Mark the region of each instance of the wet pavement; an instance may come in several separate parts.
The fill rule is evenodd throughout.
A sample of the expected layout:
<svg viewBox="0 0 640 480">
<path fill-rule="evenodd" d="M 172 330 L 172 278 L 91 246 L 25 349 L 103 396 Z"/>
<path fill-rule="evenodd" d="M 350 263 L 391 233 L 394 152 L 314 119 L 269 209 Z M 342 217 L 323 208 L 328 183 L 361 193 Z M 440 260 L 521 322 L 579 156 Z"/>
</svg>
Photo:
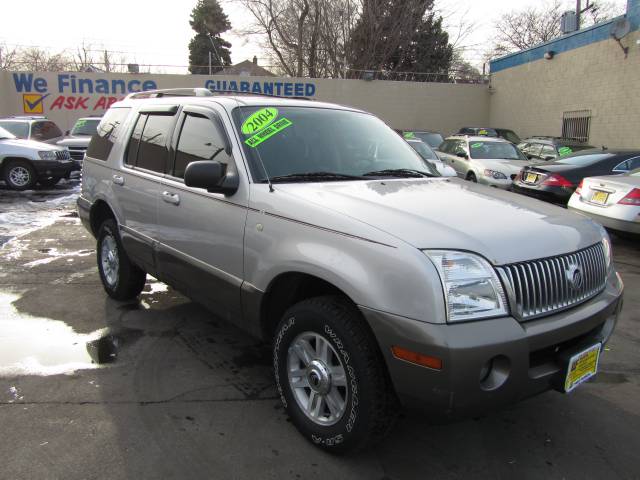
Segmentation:
<svg viewBox="0 0 640 480">
<path fill-rule="evenodd" d="M 640 247 L 632 242 L 614 239 L 615 262 L 626 284 L 625 306 L 618 327 L 602 357 L 599 377 L 567 396 L 550 392 L 501 411 L 447 425 L 431 425 L 415 414 L 406 414 L 387 441 L 371 451 L 349 457 L 336 457 L 320 452 L 301 438 L 285 416 L 273 388 L 269 349 L 182 296 L 149 276 L 145 291 L 136 302 L 114 302 L 104 294 L 96 271 L 94 239 L 84 230 L 73 210 L 79 184 L 72 182 L 48 190 L 19 193 L 0 190 L 0 286 L 0 478 L 109 478 L 295 478 L 421 479 L 428 478 L 640 478 Z"/>
</svg>

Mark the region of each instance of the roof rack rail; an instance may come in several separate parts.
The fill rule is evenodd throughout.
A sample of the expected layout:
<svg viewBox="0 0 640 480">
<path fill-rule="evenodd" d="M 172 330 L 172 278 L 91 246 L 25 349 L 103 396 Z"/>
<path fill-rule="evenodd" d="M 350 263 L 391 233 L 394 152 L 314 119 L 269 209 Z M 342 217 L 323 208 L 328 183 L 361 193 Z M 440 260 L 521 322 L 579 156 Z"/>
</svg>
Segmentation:
<svg viewBox="0 0 640 480">
<path fill-rule="evenodd" d="M 170 89 L 165 89 L 149 90 L 131 93 L 124 98 L 127 99 L 143 99 L 150 98 L 173 97 L 196 96 L 202 97 L 213 96 L 213 93 L 209 90 L 205 88 L 172 88 Z"/>
<path fill-rule="evenodd" d="M 6 117 L 4 118 L 23 119 L 46 119 L 48 118 L 44 115 L 11 115 L 13 116 Z"/>
</svg>

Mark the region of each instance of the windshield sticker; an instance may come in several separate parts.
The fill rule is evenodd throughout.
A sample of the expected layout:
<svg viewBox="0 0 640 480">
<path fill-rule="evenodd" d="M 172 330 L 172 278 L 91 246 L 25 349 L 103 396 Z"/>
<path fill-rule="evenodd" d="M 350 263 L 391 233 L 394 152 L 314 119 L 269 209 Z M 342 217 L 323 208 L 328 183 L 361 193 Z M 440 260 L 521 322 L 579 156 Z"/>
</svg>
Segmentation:
<svg viewBox="0 0 640 480">
<path fill-rule="evenodd" d="M 478 142 L 479 143 L 475 143 L 471 145 L 471 148 L 480 148 L 484 145 L 482 143 Z"/>
<path fill-rule="evenodd" d="M 88 122 L 85 120 L 79 120 L 76 122 L 76 126 L 78 127 L 83 126 Z"/>
<path fill-rule="evenodd" d="M 293 124 L 286 118 L 282 118 L 262 129 L 257 133 L 251 137 L 245 140 L 245 142 L 249 147 L 254 148 L 272 136 L 280 132 Z"/>
<path fill-rule="evenodd" d="M 558 150 L 558 154 L 559 152 L 560 156 L 564 156 L 568 155 L 572 153 L 572 149 L 570 147 L 564 146 L 565 147 L 560 147 Z"/>
<path fill-rule="evenodd" d="M 480 135 L 486 135 L 488 134 L 487 130 L 481 129 L 483 130 L 479 130 L 478 133 Z"/>
<path fill-rule="evenodd" d="M 278 114 L 278 109 L 271 107 L 266 107 L 255 112 L 246 119 L 242 125 L 241 128 L 242 133 L 246 135 L 251 135 L 265 128 L 275 120 Z"/>
<path fill-rule="evenodd" d="M 404 138 L 408 139 L 412 139 L 416 137 L 415 136 L 414 132 L 404 132 L 403 134 Z"/>
</svg>

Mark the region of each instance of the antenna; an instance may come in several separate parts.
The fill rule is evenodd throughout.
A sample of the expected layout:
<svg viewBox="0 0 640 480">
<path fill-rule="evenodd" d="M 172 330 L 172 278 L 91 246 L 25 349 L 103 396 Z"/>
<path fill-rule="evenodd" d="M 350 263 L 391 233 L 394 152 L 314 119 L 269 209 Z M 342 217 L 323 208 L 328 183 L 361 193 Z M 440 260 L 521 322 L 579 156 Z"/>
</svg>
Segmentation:
<svg viewBox="0 0 640 480">
<path fill-rule="evenodd" d="M 265 174 L 266 179 L 269 187 L 269 192 L 273 193 L 275 191 L 272 184 L 269 174 L 263 161 L 259 151 L 256 148 L 255 153 Z M 234 99 L 238 105 L 238 109 L 240 113 L 242 120 L 246 120 L 247 117 L 244 114 L 239 100 L 234 97 Z"/>
<path fill-rule="evenodd" d="M 629 34 L 631 30 L 631 25 L 629 20 L 623 18 L 614 22 L 611 27 L 610 31 L 610 35 L 620 46 L 625 54 L 626 59 L 628 55 L 629 47 L 622 46 L 621 40 Z"/>
</svg>

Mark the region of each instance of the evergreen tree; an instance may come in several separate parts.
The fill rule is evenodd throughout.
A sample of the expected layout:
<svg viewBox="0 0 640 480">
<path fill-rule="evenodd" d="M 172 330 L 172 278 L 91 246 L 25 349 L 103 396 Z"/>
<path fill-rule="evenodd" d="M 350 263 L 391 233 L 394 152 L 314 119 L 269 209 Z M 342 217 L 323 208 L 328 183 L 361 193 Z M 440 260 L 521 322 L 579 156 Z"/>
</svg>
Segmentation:
<svg viewBox="0 0 640 480">
<path fill-rule="evenodd" d="M 231 66 L 230 43 L 222 39 L 220 35 L 231 28 L 230 22 L 217 0 L 199 0 L 191 14 L 190 24 L 196 34 L 189 43 L 189 71 L 193 74 L 208 74 L 209 52 L 212 56 L 212 72 L 220 71 L 223 66 Z"/>
<path fill-rule="evenodd" d="M 449 43 L 448 34 L 442 29 L 442 20 L 433 13 L 433 0 L 364 0 L 362 14 L 353 32 L 350 45 L 351 64 L 353 69 L 382 70 L 394 72 L 416 72 L 447 73 L 453 57 L 453 48 Z"/>
</svg>

